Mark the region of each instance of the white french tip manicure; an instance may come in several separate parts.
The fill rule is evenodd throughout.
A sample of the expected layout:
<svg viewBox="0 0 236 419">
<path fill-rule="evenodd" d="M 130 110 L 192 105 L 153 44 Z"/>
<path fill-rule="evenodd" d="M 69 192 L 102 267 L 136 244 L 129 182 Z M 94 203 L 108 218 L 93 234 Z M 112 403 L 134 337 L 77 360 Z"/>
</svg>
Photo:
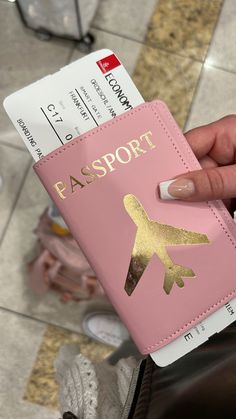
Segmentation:
<svg viewBox="0 0 236 419">
<path fill-rule="evenodd" d="M 164 181 L 159 184 L 160 198 L 162 199 L 171 200 L 176 199 L 175 197 L 169 194 L 168 189 L 169 185 L 175 181 L 177 179 L 171 179 L 173 180 L 165 181 Z"/>
</svg>

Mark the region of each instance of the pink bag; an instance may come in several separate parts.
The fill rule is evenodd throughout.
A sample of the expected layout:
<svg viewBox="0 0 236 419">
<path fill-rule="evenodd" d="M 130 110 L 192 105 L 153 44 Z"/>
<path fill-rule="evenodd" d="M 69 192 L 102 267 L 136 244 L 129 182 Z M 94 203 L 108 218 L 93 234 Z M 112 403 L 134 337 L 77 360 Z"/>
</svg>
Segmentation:
<svg viewBox="0 0 236 419">
<path fill-rule="evenodd" d="M 42 295 L 52 288 L 62 293 L 61 300 L 65 302 L 72 299 L 78 301 L 82 299 L 88 299 L 94 297 L 104 297 L 104 292 L 78 245 L 70 234 L 62 236 L 55 234 L 52 229 L 52 223 L 45 210 L 41 218 L 35 232 L 40 244 L 40 248 L 39 255 L 29 264 L 30 284 L 35 292 Z"/>
</svg>

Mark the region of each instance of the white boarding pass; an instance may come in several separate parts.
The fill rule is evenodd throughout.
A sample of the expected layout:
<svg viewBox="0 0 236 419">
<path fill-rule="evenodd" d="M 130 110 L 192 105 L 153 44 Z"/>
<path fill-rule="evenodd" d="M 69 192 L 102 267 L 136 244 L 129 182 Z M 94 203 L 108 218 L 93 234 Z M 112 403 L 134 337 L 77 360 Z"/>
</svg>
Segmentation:
<svg viewBox="0 0 236 419">
<path fill-rule="evenodd" d="M 48 76 L 8 96 L 4 102 L 4 106 L 15 127 L 25 143 L 33 157 L 36 161 L 72 139 L 144 102 L 142 97 L 122 64 L 112 51 L 104 49 L 90 54 L 66 66 L 56 73 Z"/>
</svg>

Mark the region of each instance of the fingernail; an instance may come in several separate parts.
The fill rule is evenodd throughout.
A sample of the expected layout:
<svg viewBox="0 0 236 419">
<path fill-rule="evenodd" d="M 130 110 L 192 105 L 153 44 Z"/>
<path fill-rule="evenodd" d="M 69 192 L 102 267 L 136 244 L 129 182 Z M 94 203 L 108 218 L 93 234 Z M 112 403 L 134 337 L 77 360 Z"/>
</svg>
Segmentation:
<svg viewBox="0 0 236 419">
<path fill-rule="evenodd" d="M 161 199 L 168 199 L 166 200 L 175 199 L 183 199 L 191 197 L 194 193 L 195 191 L 195 187 L 193 181 L 189 179 L 181 178 L 179 179 L 174 179 L 167 181 L 161 182 L 159 185 L 160 195 Z"/>
</svg>

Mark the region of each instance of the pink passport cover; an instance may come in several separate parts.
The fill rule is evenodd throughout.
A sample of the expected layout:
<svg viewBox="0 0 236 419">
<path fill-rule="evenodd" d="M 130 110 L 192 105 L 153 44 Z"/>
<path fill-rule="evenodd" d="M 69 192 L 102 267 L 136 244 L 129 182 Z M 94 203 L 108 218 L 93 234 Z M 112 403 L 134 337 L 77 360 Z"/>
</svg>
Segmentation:
<svg viewBox="0 0 236 419">
<path fill-rule="evenodd" d="M 54 151 L 34 165 L 35 170 L 66 221 L 73 235 L 80 245 L 102 284 L 109 298 L 129 330 L 140 351 L 144 354 L 156 351 L 199 322 L 236 295 L 236 258 L 235 225 L 221 201 L 201 203 L 186 203 L 178 201 L 161 201 L 158 196 L 157 185 L 161 181 L 173 178 L 182 173 L 200 168 L 199 164 L 163 101 L 154 101 L 140 106 L 92 130 Z"/>
</svg>

